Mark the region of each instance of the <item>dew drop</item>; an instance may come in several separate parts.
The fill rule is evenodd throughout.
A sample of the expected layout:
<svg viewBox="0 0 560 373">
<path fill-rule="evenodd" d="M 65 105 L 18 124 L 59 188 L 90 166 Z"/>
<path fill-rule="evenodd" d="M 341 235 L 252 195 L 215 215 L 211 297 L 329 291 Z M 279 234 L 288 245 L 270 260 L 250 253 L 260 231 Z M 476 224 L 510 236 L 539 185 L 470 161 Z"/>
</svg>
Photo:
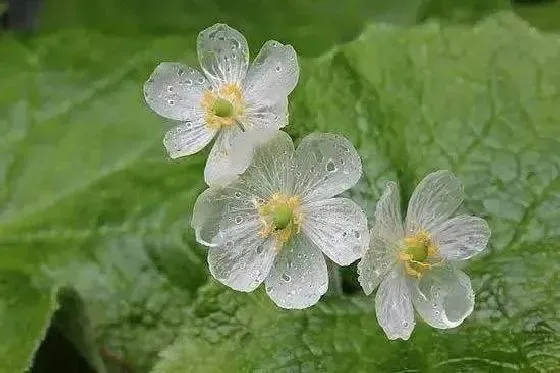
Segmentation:
<svg viewBox="0 0 560 373">
<path fill-rule="evenodd" d="M 177 74 L 179 77 L 183 76 L 185 72 L 184 69 L 180 68 L 179 70 L 178 68 Z"/>
<path fill-rule="evenodd" d="M 237 59 L 237 55 L 233 54 L 235 55 L 232 55 L 232 59 L 235 60 Z"/>
<path fill-rule="evenodd" d="M 174 91 L 174 87 L 171 85 L 170 84 L 167 88 L 167 90 L 170 94 L 171 93 Z"/>
<path fill-rule="evenodd" d="M 345 164 L 345 161 L 342 157 L 340 160 L 340 164 L 343 165 Z"/>
<path fill-rule="evenodd" d="M 435 316 L 439 316 L 440 315 L 440 311 L 439 310 L 435 310 L 434 313 Z"/>
<path fill-rule="evenodd" d="M 360 232 L 358 231 L 354 231 L 354 235 L 356 239 L 359 239 L 361 236 Z"/>
<path fill-rule="evenodd" d="M 223 59 L 223 61 L 227 63 L 229 60 L 227 56 L 224 56 Z"/>
<path fill-rule="evenodd" d="M 185 83 L 187 86 L 191 86 L 193 82 L 192 81 L 191 79 L 187 79 L 185 82 Z"/>
<path fill-rule="evenodd" d="M 186 120 L 185 125 L 187 129 L 191 129 L 193 126 L 192 122 L 191 121 L 187 121 Z"/>
<path fill-rule="evenodd" d="M 260 245 L 258 245 L 256 249 L 256 253 L 259 254 L 261 254 L 263 252 L 264 248 L 262 244 Z"/>
<path fill-rule="evenodd" d="M 276 42 L 272 42 L 272 46 L 274 47 L 278 47 L 278 43 Z"/>
<path fill-rule="evenodd" d="M 347 237 L 348 233 L 346 231 L 342 233 L 342 237 L 344 238 Z"/>
<path fill-rule="evenodd" d="M 403 327 L 406 328 L 410 325 L 409 324 L 407 321 L 403 321 L 402 324 Z"/>
<path fill-rule="evenodd" d="M 435 298 L 439 298 L 440 294 L 439 290 L 437 289 L 435 289 L 433 294 Z"/>
<path fill-rule="evenodd" d="M 291 277 L 287 274 L 283 274 L 282 277 L 282 278 L 285 282 L 289 282 L 291 281 Z"/>
<path fill-rule="evenodd" d="M 243 220 L 244 219 L 240 216 L 237 216 L 235 219 L 235 223 L 237 224 L 241 224 Z"/>
<path fill-rule="evenodd" d="M 292 261 L 288 261 L 287 264 L 287 268 L 290 269 L 294 266 L 293 265 Z"/>
<path fill-rule="evenodd" d="M 309 170 L 310 173 L 315 173 L 315 167 L 313 166 L 311 166 Z"/>
<path fill-rule="evenodd" d="M 438 308 L 438 305 L 434 303 L 432 306 L 435 310 L 436 309 Z"/>
<path fill-rule="evenodd" d="M 301 171 L 297 171 L 296 174 L 299 178 L 300 177 L 302 176 L 302 172 Z"/>
<path fill-rule="evenodd" d="M 205 81 L 206 80 L 202 77 L 198 79 L 198 83 L 201 84 L 203 84 Z"/>
<path fill-rule="evenodd" d="M 280 72 L 281 71 L 281 67 L 280 66 L 276 66 L 275 70 L 278 72 Z"/>
<path fill-rule="evenodd" d="M 241 198 L 242 195 L 241 192 L 237 191 L 238 192 L 234 192 L 236 193 L 234 194 L 237 199 Z"/>
<path fill-rule="evenodd" d="M 169 99 L 168 102 L 169 105 L 174 105 L 175 103 L 176 102 L 172 99 Z"/>
<path fill-rule="evenodd" d="M 233 246 L 233 242 L 231 241 L 227 241 L 226 243 L 226 247 L 231 248 Z"/>
<path fill-rule="evenodd" d="M 334 172 L 336 171 L 336 167 L 333 161 L 331 160 L 329 160 L 326 165 L 326 171 L 330 172 Z"/>
</svg>

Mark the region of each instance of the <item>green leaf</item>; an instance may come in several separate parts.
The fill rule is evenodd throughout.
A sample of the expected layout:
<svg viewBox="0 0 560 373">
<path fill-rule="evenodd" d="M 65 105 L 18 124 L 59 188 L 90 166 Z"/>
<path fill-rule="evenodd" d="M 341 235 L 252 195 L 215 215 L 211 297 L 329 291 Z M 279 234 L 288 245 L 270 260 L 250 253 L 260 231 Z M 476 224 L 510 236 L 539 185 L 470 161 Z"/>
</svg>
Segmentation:
<svg viewBox="0 0 560 373">
<path fill-rule="evenodd" d="M 560 300 L 560 244 L 560 125 L 560 73 L 560 37 L 540 34 L 509 13 L 495 15 L 474 26 L 443 26 L 435 22 L 408 29 L 373 24 L 355 41 L 319 59 L 304 64 L 298 89 L 291 101 L 291 133 L 298 137 L 312 131 L 340 132 L 351 138 L 363 158 L 364 178 L 351 193 L 372 216 L 376 200 L 388 180 L 398 180 L 406 198 L 417 183 L 429 170 L 450 169 L 464 182 L 467 199 L 463 210 L 489 220 L 493 233 L 488 253 L 471 261 L 465 269 L 473 281 L 477 301 L 474 313 L 456 330 L 439 331 L 420 323 L 409 342 L 388 341 L 376 322 L 372 300 L 358 293 L 348 298 L 325 298 L 315 307 L 302 311 L 279 310 L 260 290 L 255 294 L 237 293 L 217 284 L 203 288 L 181 337 L 164 352 L 153 373 L 189 372 L 346 371 L 466 371 L 472 372 L 555 371 L 560 351 L 558 304 Z"/>
<path fill-rule="evenodd" d="M 45 334 L 50 322 L 51 317 L 57 308 L 56 296 L 54 292 L 37 288 L 30 278 L 24 274 L 14 271 L 0 271 L 0 334 L 2 338 L 0 342 L 0 373 L 7 373 L 22 372 L 31 366 L 33 356 Z"/>
</svg>

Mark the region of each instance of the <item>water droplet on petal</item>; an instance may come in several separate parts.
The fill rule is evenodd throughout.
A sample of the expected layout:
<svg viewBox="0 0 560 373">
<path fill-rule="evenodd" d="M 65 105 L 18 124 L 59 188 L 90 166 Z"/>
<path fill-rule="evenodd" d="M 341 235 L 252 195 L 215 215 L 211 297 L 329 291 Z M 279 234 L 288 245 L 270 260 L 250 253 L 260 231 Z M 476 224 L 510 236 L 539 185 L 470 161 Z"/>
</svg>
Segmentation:
<svg viewBox="0 0 560 373">
<path fill-rule="evenodd" d="M 291 281 L 291 277 L 287 274 L 283 274 L 282 277 L 282 278 L 285 282 L 289 282 Z"/>
<path fill-rule="evenodd" d="M 275 70 L 278 72 L 280 72 L 281 71 L 281 67 L 280 66 L 276 66 Z"/>
<path fill-rule="evenodd" d="M 191 129 L 193 127 L 193 123 L 191 121 L 187 121 L 186 120 L 185 125 L 187 129 Z"/>
<path fill-rule="evenodd" d="M 169 99 L 168 102 L 169 105 L 174 105 L 175 103 L 176 102 L 172 99 Z"/>
<path fill-rule="evenodd" d="M 167 90 L 170 94 L 171 93 L 174 91 L 174 87 L 171 85 L 170 84 L 167 88 Z"/>
<path fill-rule="evenodd" d="M 185 84 L 189 86 L 192 85 L 192 80 L 191 79 L 187 79 L 185 82 Z"/>
<path fill-rule="evenodd" d="M 329 160 L 326 165 L 326 171 L 330 172 L 334 172 L 336 171 L 336 167 L 333 161 L 331 160 Z"/>
<path fill-rule="evenodd" d="M 234 194 L 237 199 L 241 198 L 242 195 L 241 192 L 237 191 L 238 192 L 234 192 L 236 193 Z"/>
<path fill-rule="evenodd" d="M 198 80 L 199 85 L 200 84 L 203 84 L 205 81 L 206 80 L 202 77 L 201 76 Z"/>
<path fill-rule="evenodd" d="M 235 223 L 237 224 L 241 224 L 243 220 L 244 219 L 240 216 L 237 216 L 235 219 Z"/>
<path fill-rule="evenodd" d="M 257 246 L 256 251 L 257 254 L 261 254 L 263 252 L 264 248 L 265 247 L 261 244 Z"/>
<path fill-rule="evenodd" d="M 361 236 L 360 232 L 358 231 L 354 231 L 354 235 L 356 239 L 359 239 Z"/>
<path fill-rule="evenodd" d="M 403 327 L 406 328 L 410 325 L 409 324 L 407 321 L 403 321 L 402 324 Z"/>
</svg>

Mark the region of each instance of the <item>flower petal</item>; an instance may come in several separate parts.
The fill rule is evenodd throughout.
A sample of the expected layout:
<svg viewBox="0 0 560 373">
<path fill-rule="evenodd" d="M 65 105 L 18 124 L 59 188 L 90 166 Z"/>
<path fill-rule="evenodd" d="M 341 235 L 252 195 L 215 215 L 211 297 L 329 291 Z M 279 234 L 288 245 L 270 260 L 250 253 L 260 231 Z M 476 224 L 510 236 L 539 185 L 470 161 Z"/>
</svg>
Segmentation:
<svg viewBox="0 0 560 373">
<path fill-rule="evenodd" d="M 412 295 L 414 305 L 417 311 L 426 322 L 431 326 L 435 328 L 444 329 L 456 327 L 462 323 L 466 317 L 470 315 L 474 306 L 474 293 L 472 289 L 470 280 L 467 275 L 451 266 L 448 265 L 442 268 L 434 268 L 426 272 L 420 280 L 411 279 L 409 285 Z"/>
<path fill-rule="evenodd" d="M 412 235 L 420 230 L 424 230 L 430 232 L 439 225 L 450 217 L 462 202 L 464 198 L 463 187 L 459 179 L 454 176 L 451 172 L 444 170 L 440 170 L 426 176 L 418 185 L 413 193 L 409 203 L 406 221 L 406 231 L 407 235 Z"/>
<path fill-rule="evenodd" d="M 219 85 L 223 83 L 241 83 L 247 72 L 249 57 L 249 51 L 247 42 L 243 35 L 236 30 L 224 24 L 215 24 L 199 33 L 197 40 L 197 49 L 199 62 L 204 72 L 215 85 Z"/>
<path fill-rule="evenodd" d="M 288 96 L 296 86 L 299 76 L 299 67 L 296 53 L 294 49 L 291 45 L 284 45 L 276 41 L 270 40 L 265 43 L 251 66 L 243 83 L 243 88 L 244 96 L 247 100 L 255 102 L 276 102 L 280 99 Z"/>
<path fill-rule="evenodd" d="M 397 184 L 393 182 L 389 182 L 383 194 L 376 205 L 374 225 L 371 232 L 369 246 L 358 265 L 358 279 L 366 295 L 372 293 L 386 274 L 390 271 L 397 259 L 398 246 L 404 236 L 400 210 L 400 205 L 399 190 Z"/>
<path fill-rule="evenodd" d="M 200 103 L 202 94 L 205 90 L 210 88 L 210 84 L 200 72 L 191 68 L 178 63 L 171 63 L 165 62 L 158 65 L 144 85 L 144 96 L 147 103 L 154 112 L 166 118 L 182 121 L 202 122 L 204 114 Z"/>
<path fill-rule="evenodd" d="M 235 182 L 226 187 L 211 187 L 207 189 L 198 196 L 194 206 L 191 225 L 195 231 L 196 240 L 200 243 L 209 246 L 216 246 L 220 245 L 221 240 L 220 231 L 230 231 L 234 226 L 241 230 L 246 226 L 241 223 L 252 223 L 258 220 L 258 212 L 254 201 L 258 196 L 253 193 L 238 182 Z"/>
<path fill-rule="evenodd" d="M 284 97 L 275 102 L 248 102 L 241 120 L 245 128 L 274 128 L 278 129 L 288 125 L 288 101 L 287 97 Z"/>
<path fill-rule="evenodd" d="M 220 129 L 215 142 L 208 157 L 204 171 L 204 178 L 206 183 L 211 186 L 216 185 L 224 185 L 230 182 L 240 171 L 232 165 L 232 157 L 235 150 L 234 145 L 238 137 L 243 135 L 243 132 L 236 126 L 231 126 Z"/>
<path fill-rule="evenodd" d="M 217 246 L 209 248 L 208 259 L 210 273 L 220 282 L 236 290 L 248 292 L 252 291 L 258 287 L 268 275 L 272 266 L 275 255 L 273 248 L 274 240 L 260 238 L 258 234 L 260 227 L 259 221 L 255 218 L 240 223 L 220 230 L 214 241 Z"/>
<path fill-rule="evenodd" d="M 471 216 L 461 215 L 448 220 L 433 230 L 432 233 L 433 240 L 441 256 L 449 260 L 463 260 L 468 259 L 484 250 L 486 248 L 491 232 L 487 222 L 483 219 Z"/>
<path fill-rule="evenodd" d="M 314 202 L 305 205 L 302 212 L 303 216 L 302 232 L 333 261 L 340 265 L 348 265 L 361 257 L 367 246 L 368 238 L 367 218 L 361 208 L 351 200 L 344 198 L 332 198 L 327 200 Z"/>
<path fill-rule="evenodd" d="M 271 299 L 280 307 L 292 309 L 301 309 L 309 307 L 315 304 L 326 291 L 328 287 L 328 279 L 326 263 L 322 253 L 317 247 L 302 235 L 298 234 L 291 239 L 282 249 L 277 256 L 269 276 L 265 281 L 266 290 Z"/>
<path fill-rule="evenodd" d="M 169 156 L 173 159 L 192 154 L 198 152 L 208 144 L 215 135 L 216 131 L 207 127 L 203 122 L 199 121 L 195 122 L 188 121 L 178 125 L 167 132 L 163 141 L 164 145 L 168 152 Z"/>
<path fill-rule="evenodd" d="M 240 177 L 240 183 L 253 190 L 263 198 L 266 199 L 274 193 L 288 193 L 292 190 L 293 176 L 293 163 L 294 148 L 292 140 L 288 134 L 282 131 L 273 131 L 272 137 L 266 131 L 262 131 L 264 142 L 260 144 L 256 143 L 250 165 L 247 169 Z"/>
<path fill-rule="evenodd" d="M 302 140 L 296 151 L 296 181 L 294 187 L 294 194 L 298 195 L 306 202 L 323 200 L 334 196 L 354 186 L 361 176 L 362 172 L 361 160 L 352 143 L 342 136 L 328 133 L 312 133 Z"/>
<path fill-rule="evenodd" d="M 375 302 L 376 313 L 378 322 L 390 340 L 400 338 L 404 340 L 408 340 L 414 328 L 415 324 L 414 315 L 410 292 L 407 286 L 405 275 L 400 267 L 396 266 L 381 283 L 376 295 Z"/>
</svg>

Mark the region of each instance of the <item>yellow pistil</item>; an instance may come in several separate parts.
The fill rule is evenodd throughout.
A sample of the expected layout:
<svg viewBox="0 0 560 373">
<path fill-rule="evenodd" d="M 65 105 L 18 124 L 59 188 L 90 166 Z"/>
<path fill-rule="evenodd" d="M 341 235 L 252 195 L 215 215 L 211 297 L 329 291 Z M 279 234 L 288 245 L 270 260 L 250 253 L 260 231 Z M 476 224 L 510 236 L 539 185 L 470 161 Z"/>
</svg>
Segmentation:
<svg viewBox="0 0 560 373">
<path fill-rule="evenodd" d="M 424 272 L 441 263 L 438 257 L 437 249 L 433 243 L 428 233 L 424 231 L 421 231 L 413 236 L 406 237 L 404 240 L 404 249 L 399 254 L 399 259 L 403 261 L 404 263 L 406 273 L 417 278 L 421 278 Z"/>
<path fill-rule="evenodd" d="M 295 196 L 289 196 L 279 193 L 274 193 L 269 200 L 263 203 L 254 202 L 258 210 L 259 216 L 263 227 L 258 233 L 260 237 L 265 238 L 272 236 L 275 238 L 274 252 L 279 252 L 282 248 L 285 242 L 289 240 L 293 234 L 299 233 L 302 216 L 300 209 L 300 205 L 299 198 Z"/>
<path fill-rule="evenodd" d="M 224 126 L 229 126 L 235 123 L 236 119 L 242 114 L 244 107 L 243 98 L 239 86 L 235 82 L 222 85 L 213 91 L 208 90 L 204 91 L 201 101 L 201 105 L 205 115 L 205 122 L 207 126 L 214 129 L 218 129 Z"/>
</svg>

